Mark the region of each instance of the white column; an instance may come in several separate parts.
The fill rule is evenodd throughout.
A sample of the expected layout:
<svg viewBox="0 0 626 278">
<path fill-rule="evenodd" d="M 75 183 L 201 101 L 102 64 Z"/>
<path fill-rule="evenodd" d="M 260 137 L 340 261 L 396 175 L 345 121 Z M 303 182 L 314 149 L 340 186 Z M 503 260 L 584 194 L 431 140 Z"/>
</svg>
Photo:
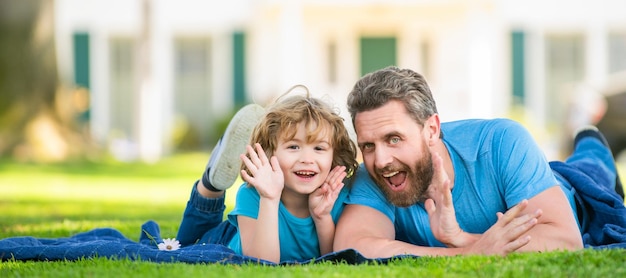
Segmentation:
<svg viewBox="0 0 626 278">
<path fill-rule="evenodd" d="M 421 60 L 421 43 L 423 39 L 420 28 L 414 24 L 407 24 L 402 30 L 398 39 L 398 54 L 397 60 L 399 68 L 408 68 L 413 70 L 421 74 L 424 74 L 424 71 L 422 67 L 424 64 Z"/>
<path fill-rule="evenodd" d="M 154 7 L 151 0 L 143 0 L 141 9 L 142 23 L 139 44 L 139 71 L 138 112 L 138 129 L 139 153 L 142 160 L 149 162 L 154 162 L 160 158 L 162 150 L 162 139 L 160 129 L 162 109 L 161 101 L 163 98 L 160 93 L 162 89 L 155 85 L 154 80 L 154 71 L 153 66 L 157 63 L 153 63 L 158 57 L 152 50 L 155 38 L 152 27 L 154 23 L 152 16 Z"/>
<path fill-rule="evenodd" d="M 211 37 L 211 66 L 211 94 L 212 92 L 211 103 L 212 115 L 223 115 L 230 112 L 230 111 L 234 105 L 233 98 L 230 94 L 226 98 L 225 93 L 234 91 L 232 87 L 233 73 L 233 35 L 232 31 L 215 34 Z"/>
<path fill-rule="evenodd" d="M 469 10 L 468 23 L 469 43 L 468 48 L 469 58 L 468 62 L 469 100 L 469 117 L 488 118 L 493 117 L 494 96 L 493 79 L 495 74 L 494 69 L 494 42 L 494 36 L 492 30 L 493 20 L 492 15 L 487 12 L 484 8 L 476 7 Z"/>
<path fill-rule="evenodd" d="M 279 81 L 279 90 L 285 90 L 295 84 L 304 82 L 303 69 L 304 64 L 303 53 L 304 43 L 302 8 L 301 0 L 291 0 L 289 1 L 283 1 L 282 8 L 279 20 L 279 41 L 277 45 L 281 50 L 279 53 L 280 57 L 280 62 L 279 70 L 280 74 Z"/>
<path fill-rule="evenodd" d="M 607 29 L 602 18 L 593 17 L 593 21 L 588 25 L 586 33 L 587 41 L 586 39 L 585 56 L 586 69 L 585 76 L 585 82 L 595 87 L 600 85 L 606 81 L 606 77 L 608 73 L 608 38 Z"/>
<path fill-rule="evenodd" d="M 109 43 L 107 39 L 103 34 L 107 32 L 99 28 L 88 30 L 90 39 L 89 45 L 90 57 L 90 94 L 90 120 L 91 134 L 100 143 L 106 143 L 110 130 L 110 122 L 111 118 L 110 111 L 110 100 L 111 96 L 110 92 L 110 88 L 108 80 L 110 80 L 109 73 L 110 64 L 109 51 Z"/>
<path fill-rule="evenodd" d="M 528 31 L 526 45 L 527 52 L 524 56 L 527 58 L 526 71 L 527 80 L 525 104 L 527 120 L 537 126 L 546 127 L 546 81 L 545 44 L 544 33 L 542 29 L 534 29 Z"/>
</svg>

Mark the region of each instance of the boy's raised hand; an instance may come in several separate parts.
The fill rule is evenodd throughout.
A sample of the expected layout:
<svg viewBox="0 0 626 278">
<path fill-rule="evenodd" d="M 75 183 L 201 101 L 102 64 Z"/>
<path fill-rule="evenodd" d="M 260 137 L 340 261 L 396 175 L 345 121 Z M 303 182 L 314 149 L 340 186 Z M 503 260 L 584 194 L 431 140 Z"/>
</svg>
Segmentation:
<svg viewBox="0 0 626 278">
<path fill-rule="evenodd" d="M 255 146 L 256 150 L 249 145 L 247 147 L 248 156 L 241 154 L 240 157 L 250 173 L 241 169 L 241 175 L 244 181 L 255 187 L 260 196 L 270 199 L 280 199 L 284 185 L 284 177 L 276 156 L 268 159 L 263 149 L 260 144 L 256 143 Z"/>
<path fill-rule="evenodd" d="M 343 181 L 347 174 L 345 171 L 346 167 L 344 166 L 337 166 L 330 171 L 326 179 L 322 185 L 309 195 L 309 209 L 312 217 L 316 218 L 320 218 L 325 215 L 329 215 L 338 196 L 344 185 Z"/>
</svg>

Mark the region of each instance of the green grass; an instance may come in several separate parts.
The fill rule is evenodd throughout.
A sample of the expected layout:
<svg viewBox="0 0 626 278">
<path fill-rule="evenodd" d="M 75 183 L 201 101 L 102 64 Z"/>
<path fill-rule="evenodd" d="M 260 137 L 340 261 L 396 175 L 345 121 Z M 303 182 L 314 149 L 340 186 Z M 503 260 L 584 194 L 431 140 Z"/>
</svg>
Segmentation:
<svg viewBox="0 0 626 278">
<path fill-rule="evenodd" d="M 110 227 L 117 229 L 131 239 L 138 240 L 141 224 L 148 220 L 154 220 L 159 223 L 163 237 L 175 237 L 179 222 L 193 182 L 198 178 L 208 158 L 207 154 L 189 154 L 172 157 L 153 165 L 135 163 L 129 164 L 116 162 L 46 165 L 20 164 L 8 161 L 0 161 L 0 238 L 19 236 L 31 236 L 47 238 L 66 237 L 95 228 Z M 100 276 L 113 277 L 160 276 L 193 277 L 202 276 L 239 277 L 243 276 L 266 277 L 288 276 L 293 277 L 327 276 L 332 277 L 352 276 L 359 277 L 420 276 L 434 277 L 451 276 L 514 277 L 522 276 L 557 277 L 617 277 L 626 276 L 626 250 L 585 250 L 577 252 L 555 252 L 524 254 L 514 254 L 506 257 L 478 256 L 407 259 L 393 261 L 387 265 L 374 264 L 362 265 L 333 264 L 329 263 L 274 267 L 255 265 L 228 265 L 169 263 L 164 264 L 125 260 L 111 260 L 103 258 L 85 259 L 79 261 L 33 262 L 10 261 L 0 262 L 0 277 L 65 277 Z M 228 193 L 227 210 L 232 208 L 234 191 Z"/>
</svg>

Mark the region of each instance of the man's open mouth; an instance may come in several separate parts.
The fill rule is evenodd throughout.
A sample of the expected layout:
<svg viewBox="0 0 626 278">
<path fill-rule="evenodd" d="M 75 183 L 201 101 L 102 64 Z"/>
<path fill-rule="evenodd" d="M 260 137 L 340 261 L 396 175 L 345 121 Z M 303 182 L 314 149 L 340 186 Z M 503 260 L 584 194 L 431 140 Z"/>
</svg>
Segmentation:
<svg viewBox="0 0 626 278">
<path fill-rule="evenodd" d="M 392 172 L 386 173 L 382 175 L 392 190 L 399 190 L 403 189 L 403 188 L 406 183 L 406 179 L 407 173 L 404 171 L 396 171 Z"/>
</svg>

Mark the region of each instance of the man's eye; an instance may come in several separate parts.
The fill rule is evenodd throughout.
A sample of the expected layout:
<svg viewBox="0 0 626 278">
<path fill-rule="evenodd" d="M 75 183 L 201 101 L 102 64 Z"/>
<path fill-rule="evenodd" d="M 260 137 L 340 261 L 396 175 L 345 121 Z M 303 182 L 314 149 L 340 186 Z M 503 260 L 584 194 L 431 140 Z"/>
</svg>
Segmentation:
<svg viewBox="0 0 626 278">
<path fill-rule="evenodd" d="M 369 144 L 370 143 L 366 144 L 363 144 L 362 147 L 363 150 L 371 149 L 375 146 L 373 144 Z"/>
<path fill-rule="evenodd" d="M 400 142 L 400 139 L 398 137 L 394 137 L 390 139 L 390 143 L 392 144 L 396 144 Z"/>
</svg>

